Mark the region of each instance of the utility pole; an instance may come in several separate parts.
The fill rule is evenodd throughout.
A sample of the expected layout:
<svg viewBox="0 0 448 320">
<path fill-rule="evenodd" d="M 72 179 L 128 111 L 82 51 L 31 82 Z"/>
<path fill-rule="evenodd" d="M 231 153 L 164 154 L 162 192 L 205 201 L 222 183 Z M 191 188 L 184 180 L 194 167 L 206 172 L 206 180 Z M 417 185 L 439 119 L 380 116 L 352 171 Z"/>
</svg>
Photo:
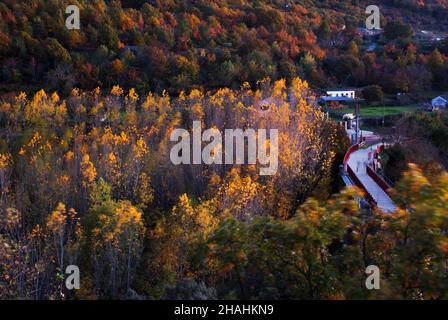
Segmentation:
<svg viewBox="0 0 448 320">
<path fill-rule="evenodd" d="M 284 26 L 286 32 L 287 29 L 287 16 L 288 12 L 291 8 L 291 5 L 289 0 L 285 0 L 284 3 L 283 7 L 284 17 L 284 21 L 285 25 Z"/>
<path fill-rule="evenodd" d="M 360 133 L 360 104 L 358 101 L 355 106 L 355 117 L 356 121 L 355 132 L 355 137 L 356 141 L 355 142 L 356 144 L 359 143 Z"/>
</svg>

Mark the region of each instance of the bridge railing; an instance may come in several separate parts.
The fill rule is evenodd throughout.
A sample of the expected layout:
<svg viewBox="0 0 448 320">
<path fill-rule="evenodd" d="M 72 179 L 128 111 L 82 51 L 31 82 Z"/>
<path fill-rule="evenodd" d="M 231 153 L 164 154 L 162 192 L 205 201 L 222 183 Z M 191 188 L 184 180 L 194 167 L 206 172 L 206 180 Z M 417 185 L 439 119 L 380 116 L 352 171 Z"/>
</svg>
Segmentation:
<svg viewBox="0 0 448 320">
<path fill-rule="evenodd" d="M 392 186 L 390 185 L 378 174 L 369 166 L 367 166 L 366 170 L 368 175 L 372 178 L 375 182 L 384 192 L 390 196 L 390 191 L 392 188 Z"/>
<path fill-rule="evenodd" d="M 365 197 L 367 200 L 371 205 L 371 206 L 376 207 L 377 205 L 377 203 L 373 197 L 362 182 L 361 182 L 352 169 L 348 164 L 347 166 L 347 172 L 349 176 L 358 188 L 359 188 L 365 192 Z"/>
<path fill-rule="evenodd" d="M 377 203 L 374 198 L 369 192 L 365 186 L 356 175 L 353 170 L 348 164 L 349 159 L 352 153 L 359 150 L 360 148 L 364 146 L 365 142 L 363 140 L 363 142 L 351 146 L 345 155 L 343 165 L 344 163 L 344 170 L 357 187 L 364 191 L 365 195 L 365 197 L 372 207 L 376 207 Z"/>
</svg>

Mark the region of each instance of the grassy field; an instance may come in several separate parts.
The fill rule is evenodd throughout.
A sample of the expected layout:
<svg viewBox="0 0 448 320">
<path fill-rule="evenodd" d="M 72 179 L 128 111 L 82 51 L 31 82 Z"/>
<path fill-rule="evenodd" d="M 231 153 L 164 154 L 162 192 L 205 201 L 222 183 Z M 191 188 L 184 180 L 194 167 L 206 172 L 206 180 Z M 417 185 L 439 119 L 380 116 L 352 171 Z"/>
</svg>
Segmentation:
<svg viewBox="0 0 448 320">
<path fill-rule="evenodd" d="M 394 115 L 406 113 L 413 112 L 417 111 L 420 107 L 417 103 L 412 105 L 400 106 L 365 106 L 361 107 L 361 116 L 365 118 L 376 118 L 390 115 Z M 329 111 L 332 115 L 338 117 L 338 116 L 342 117 L 342 115 L 349 113 L 354 113 L 355 111 L 353 107 L 349 107 L 351 108 L 346 108 Z"/>
</svg>

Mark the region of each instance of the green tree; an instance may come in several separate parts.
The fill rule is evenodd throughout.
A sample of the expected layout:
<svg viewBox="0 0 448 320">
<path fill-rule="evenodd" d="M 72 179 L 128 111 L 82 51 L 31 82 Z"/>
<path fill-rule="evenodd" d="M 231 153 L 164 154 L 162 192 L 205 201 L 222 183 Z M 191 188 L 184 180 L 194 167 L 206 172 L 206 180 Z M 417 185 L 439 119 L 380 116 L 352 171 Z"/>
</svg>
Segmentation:
<svg viewBox="0 0 448 320">
<path fill-rule="evenodd" d="M 54 65 L 56 65 L 60 63 L 68 63 L 71 61 L 71 57 L 68 51 L 54 38 L 49 38 L 46 45 L 47 53 Z"/>
<path fill-rule="evenodd" d="M 245 222 L 240 221 L 231 216 L 225 219 L 204 243 L 197 246 L 195 260 L 200 275 L 208 275 L 209 283 L 216 283 L 221 285 L 217 288 L 224 298 L 261 299 L 322 299 L 341 296 L 343 284 L 339 282 L 336 266 L 333 262 L 331 245 L 342 242 L 345 235 L 356 220 L 355 216 L 358 212 L 358 204 L 353 198 L 360 195 L 354 190 L 348 189 L 340 195 L 323 204 L 311 199 L 298 209 L 295 216 L 287 220 L 277 220 L 270 217 L 261 217 Z"/>
<path fill-rule="evenodd" d="M 317 31 L 318 36 L 323 39 L 325 40 L 329 40 L 331 36 L 331 31 L 329 22 L 327 18 L 325 16 L 324 20 L 323 18 L 321 24 L 319 27 Z"/>
<path fill-rule="evenodd" d="M 396 182 L 400 180 L 404 172 L 407 168 L 406 154 L 404 148 L 398 144 L 395 145 L 386 149 L 380 154 L 382 166 L 383 166 L 385 175 L 394 182 Z"/>
<path fill-rule="evenodd" d="M 435 49 L 430 55 L 428 60 L 427 67 L 431 72 L 433 76 L 433 81 L 436 86 L 440 87 L 444 87 L 446 83 L 448 83 L 446 79 L 446 73 L 448 69 L 445 65 L 445 59 L 438 49 Z"/>
<path fill-rule="evenodd" d="M 384 98 L 384 94 L 381 86 L 375 85 L 371 85 L 366 87 L 362 90 L 362 94 L 365 99 L 370 102 L 383 102 Z"/>
<path fill-rule="evenodd" d="M 411 25 L 404 23 L 401 21 L 396 21 L 394 20 L 387 23 L 384 29 L 384 34 L 385 36 L 388 40 L 403 39 L 409 38 L 413 36 L 414 32 Z"/>
<path fill-rule="evenodd" d="M 411 164 L 410 169 L 396 187 L 394 198 L 399 208 L 389 223 L 389 239 L 394 242 L 391 248 L 391 257 L 389 275 L 389 287 L 393 296 L 411 299 L 446 299 L 448 295 L 448 285 L 446 269 L 446 265 L 448 250 L 448 217 L 447 212 L 448 176 L 446 172 L 436 178 L 428 180 L 420 169 L 415 165 Z"/>
</svg>

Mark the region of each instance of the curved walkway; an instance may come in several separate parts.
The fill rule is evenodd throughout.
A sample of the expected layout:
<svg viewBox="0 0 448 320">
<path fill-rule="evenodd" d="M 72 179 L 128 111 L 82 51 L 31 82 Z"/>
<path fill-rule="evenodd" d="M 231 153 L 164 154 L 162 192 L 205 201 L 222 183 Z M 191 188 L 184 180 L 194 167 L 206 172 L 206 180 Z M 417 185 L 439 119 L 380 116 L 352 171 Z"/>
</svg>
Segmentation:
<svg viewBox="0 0 448 320">
<path fill-rule="evenodd" d="M 360 149 L 351 153 L 351 154 L 347 162 L 353 172 L 376 203 L 378 207 L 386 213 L 390 213 L 396 210 L 396 206 L 388 194 L 367 174 L 366 167 L 365 163 L 368 161 L 368 156 L 370 149 L 370 147 L 366 149 Z M 380 143 L 372 146 L 373 150 L 382 144 Z"/>
</svg>

